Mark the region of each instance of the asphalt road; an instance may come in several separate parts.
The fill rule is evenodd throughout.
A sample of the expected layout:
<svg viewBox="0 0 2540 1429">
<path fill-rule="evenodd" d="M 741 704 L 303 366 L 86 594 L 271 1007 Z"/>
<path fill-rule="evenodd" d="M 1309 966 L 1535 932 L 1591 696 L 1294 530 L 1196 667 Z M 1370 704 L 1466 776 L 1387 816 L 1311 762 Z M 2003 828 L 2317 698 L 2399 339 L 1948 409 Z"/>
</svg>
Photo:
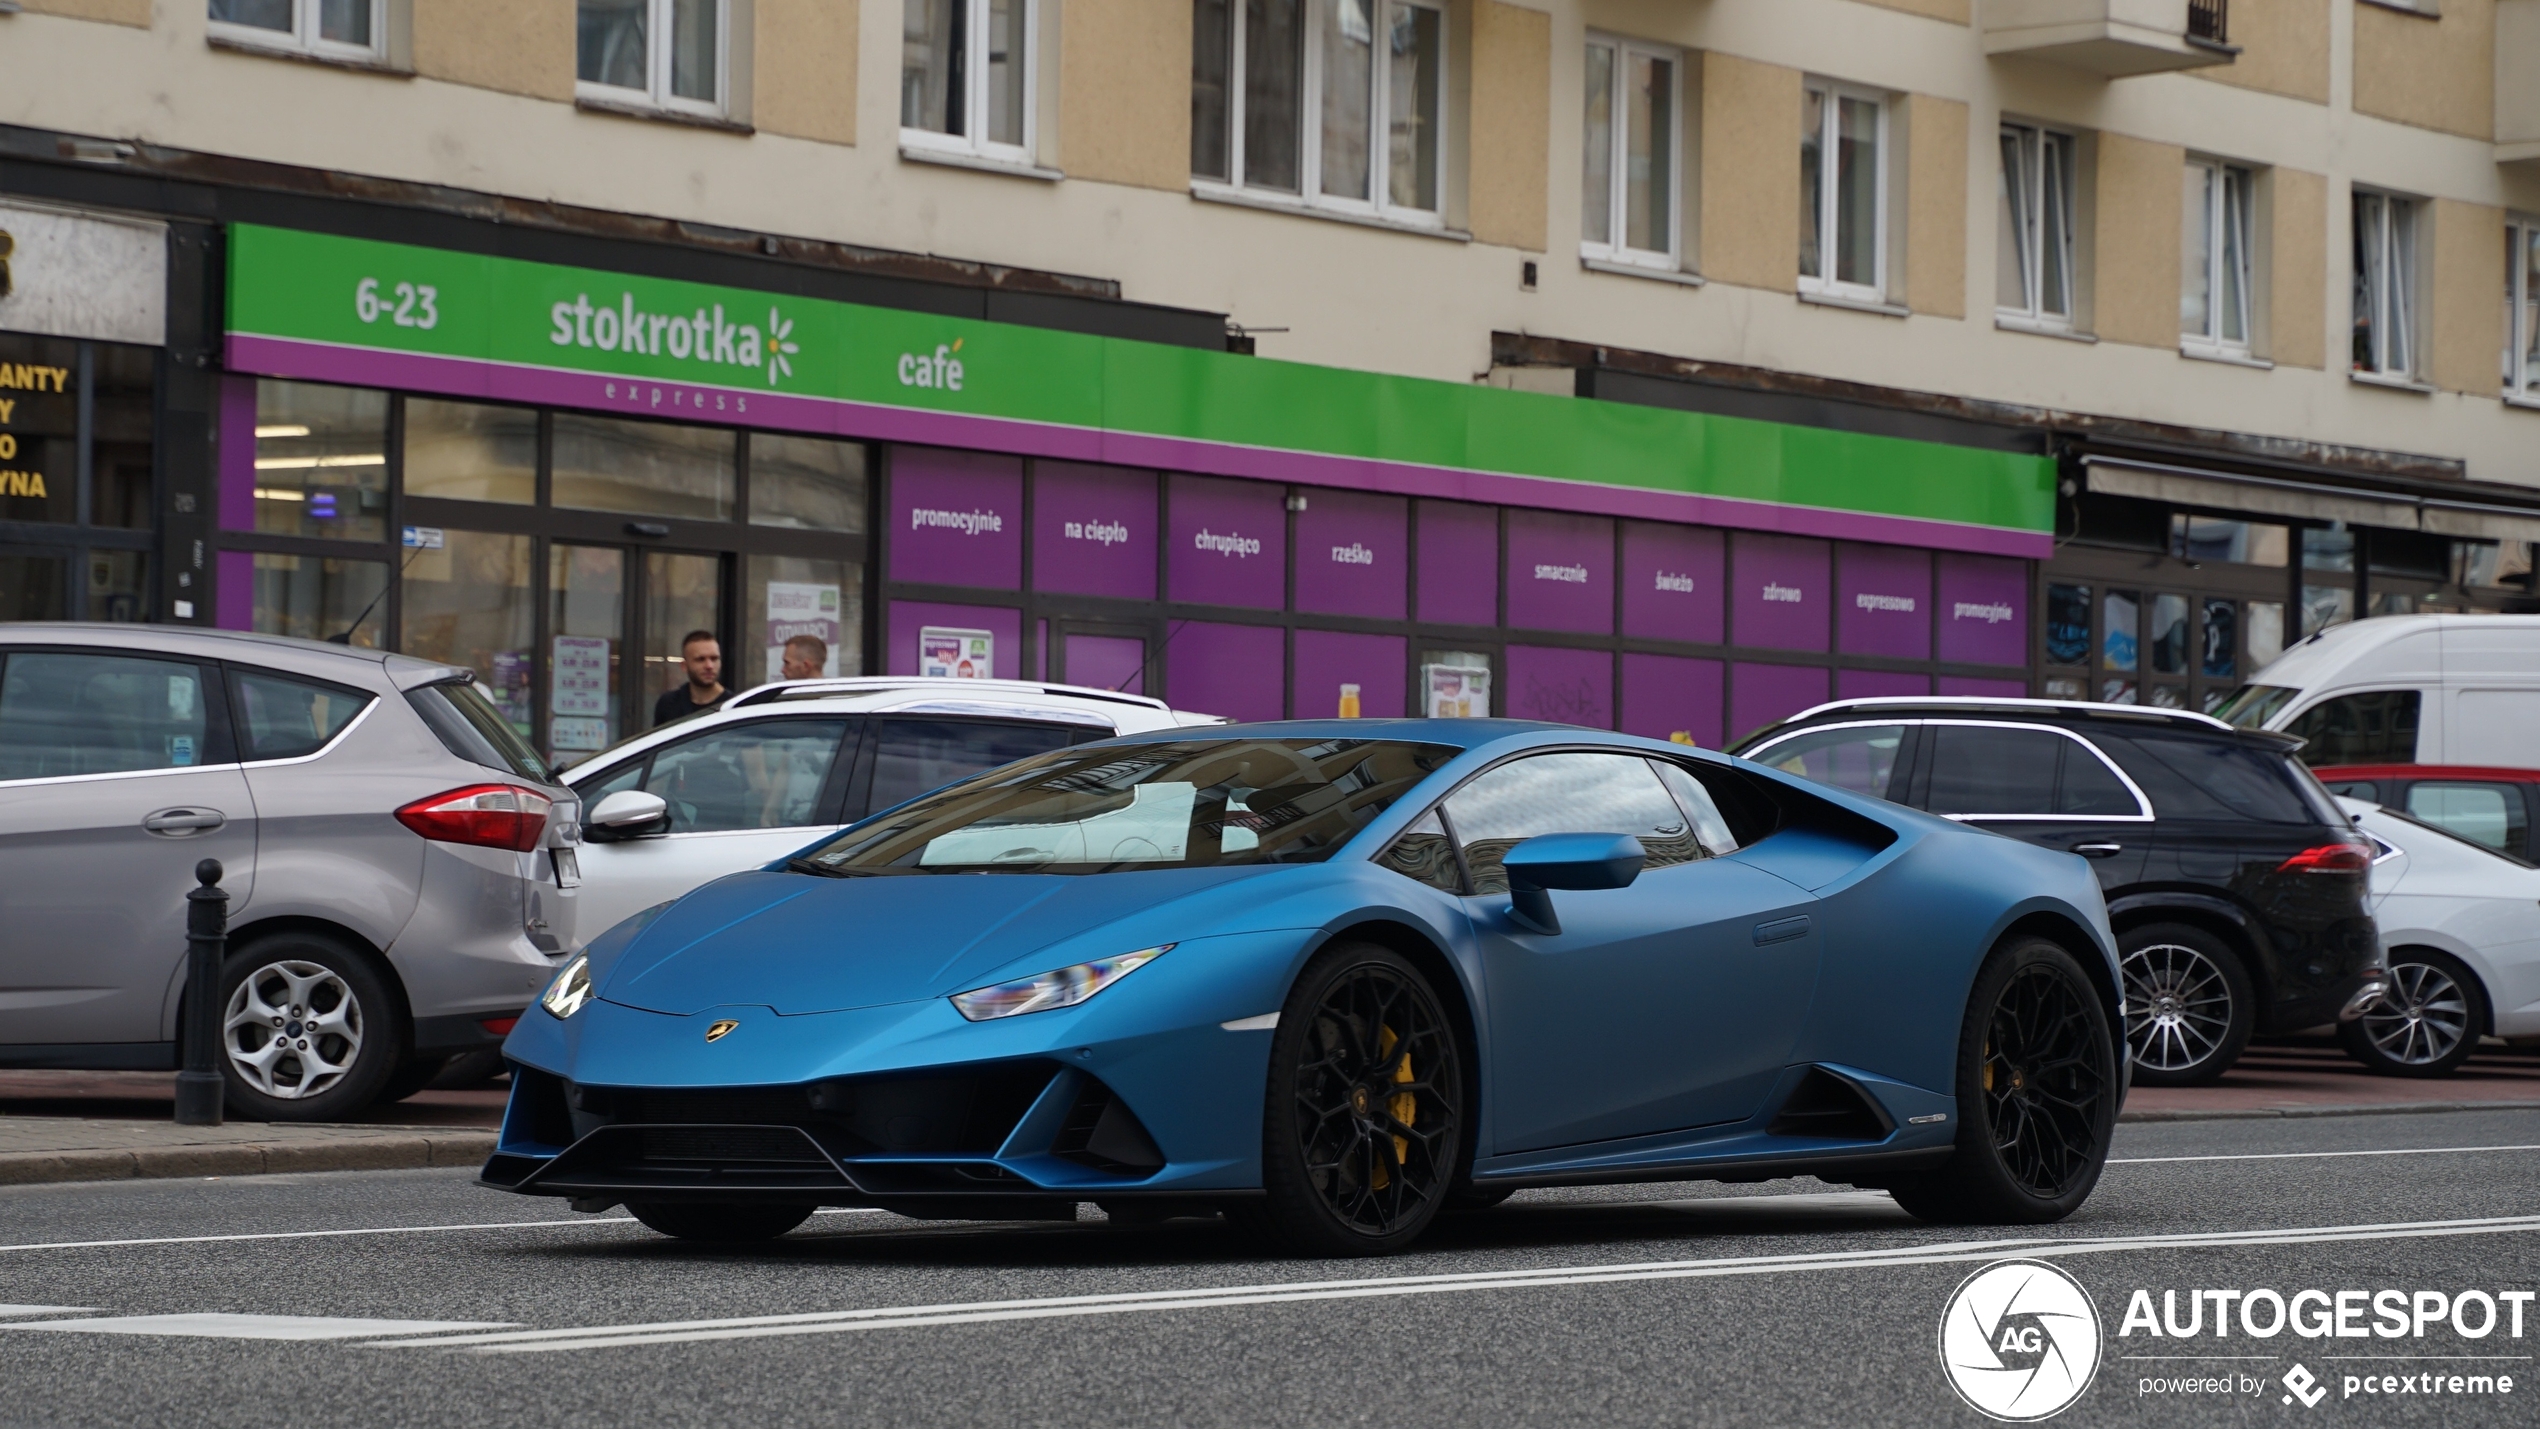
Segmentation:
<svg viewBox="0 0 2540 1429">
<path fill-rule="evenodd" d="M 0 1190 L 0 1423 L 38 1425 L 1068 1425 L 1378 1425 L 1981 1424 L 1944 1375 L 1938 1333 L 1953 1290 L 1991 1260 L 2024 1255 L 2065 1267 L 2085 1287 L 2102 1323 L 2095 1378 L 2057 1424 L 2532 1424 L 2540 1419 L 2540 1302 L 2497 1300 L 2492 1332 L 2467 1337 L 2445 1317 L 2451 1300 L 2478 1330 L 2476 1296 L 2540 1290 L 2540 1112 L 2128 1125 L 2102 1187 L 2080 1215 L 2054 1228 L 1968 1231 L 1916 1224 L 1884 1197 L 1799 1181 L 1750 1186 L 1652 1185 L 1534 1194 L 1445 1226 L 1411 1254 L 1379 1263 L 1268 1260 L 1212 1223 L 1030 1225 L 912 1222 L 882 1213 L 829 1213 L 772 1246 L 692 1249 L 632 1224 L 475 1188 L 463 1173 L 421 1171 L 43 1186 Z M 2237 1315 L 2226 1338 L 2119 1333 L 2136 1290 L 2185 1319 L 2199 1289 L 2402 1292 L 2404 1334 L 2376 1336 L 2370 1296 L 2352 1300 L 2354 1336 L 2251 1338 Z M 2452 1375 L 2511 1376 L 2511 1393 L 2450 1393 Z M 2298 1362 L 2320 1382 L 2305 1404 L 2282 1381 Z"/>
</svg>

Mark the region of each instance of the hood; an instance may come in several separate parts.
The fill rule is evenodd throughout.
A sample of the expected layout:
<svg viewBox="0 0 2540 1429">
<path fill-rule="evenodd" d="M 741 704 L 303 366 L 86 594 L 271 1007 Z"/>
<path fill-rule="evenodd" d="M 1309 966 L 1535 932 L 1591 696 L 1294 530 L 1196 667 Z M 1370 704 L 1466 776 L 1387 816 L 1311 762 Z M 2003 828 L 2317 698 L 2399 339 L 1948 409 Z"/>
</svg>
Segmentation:
<svg viewBox="0 0 2540 1429">
<path fill-rule="evenodd" d="M 1238 867 L 1071 876 L 987 874 L 889 876 L 840 879 L 756 871 L 720 879 L 680 900 L 647 926 L 603 976 L 599 995 L 613 1003 L 682 1016 L 724 1005 L 759 1005 L 784 1014 L 831 1012 L 921 1000 L 985 985 L 1016 959 L 1119 922 L 1121 937 L 1080 955 L 1053 952 L 1054 966 L 1192 936 L 1250 901 L 1204 895 L 1281 871 L 1274 868 Z M 1017 977 L 1048 969 L 1035 966 L 1014 970 Z M 1183 909 L 1185 899 L 1208 905 Z"/>
</svg>

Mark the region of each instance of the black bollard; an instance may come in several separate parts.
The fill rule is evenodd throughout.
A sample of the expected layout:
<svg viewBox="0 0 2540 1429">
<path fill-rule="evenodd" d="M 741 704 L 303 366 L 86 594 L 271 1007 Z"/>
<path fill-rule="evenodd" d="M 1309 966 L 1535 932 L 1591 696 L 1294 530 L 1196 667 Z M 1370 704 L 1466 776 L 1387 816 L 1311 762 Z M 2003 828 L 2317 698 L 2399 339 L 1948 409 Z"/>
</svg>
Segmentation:
<svg viewBox="0 0 2540 1429">
<path fill-rule="evenodd" d="M 179 1034 L 184 1057 L 175 1088 L 175 1123 L 217 1127 L 223 1120 L 224 1083 L 217 1064 L 221 1039 L 221 1010 L 217 1002 L 220 973 L 226 954 L 226 918 L 229 895 L 218 886 L 224 872 L 218 860 L 204 859 L 194 869 L 200 886 L 187 894 L 188 969 L 184 1019 Z"/>
</svg>

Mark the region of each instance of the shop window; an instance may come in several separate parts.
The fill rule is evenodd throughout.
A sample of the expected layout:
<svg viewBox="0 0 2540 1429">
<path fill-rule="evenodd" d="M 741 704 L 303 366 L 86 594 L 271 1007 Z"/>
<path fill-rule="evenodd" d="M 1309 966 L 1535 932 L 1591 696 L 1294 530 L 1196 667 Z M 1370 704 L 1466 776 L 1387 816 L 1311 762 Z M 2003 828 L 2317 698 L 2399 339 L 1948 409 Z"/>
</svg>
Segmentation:
<svg viewBox="0 0 2540 1429">
<path fill-rule="evenodd" d="M 258 533 L 370 541 L 384 539 L 387 490 L 388 395 L 372 390 L 263 379 L 257 383 L 257 413 L 254 434 L 254 528 Z"/>
<path fill-rule="evenodd" d="M 1592 35 L 1585 46 L 1582 181 L 1582 256 L 1673 271 L 1680 266 L 1678 153 L 1683 105 L 1683 55 L 1676 49 Z"/>
<path fill-rule="evenodd" d="M 29 554 L 0 552 L 0 621 L 60 620 L 66 618 L 65 568 L 69 557 L 63 554 Z"/>
<path fill-rule="evenodd" d="M 2189 603 L 2186 597 L 2172 593 L 2160 593 L 2153 597 L 2148 645 L 2152 673 L 2168 675 L 2187 674 L 2190 649 Z"/>
<path fill-rule="evenodd" d="M 2071 328 L 2074 316 L 2074 265 L 2073 200 L 2075 140 L 2071 135 L 2028 125 L 2005 123 L 1999 137 L 2001 170 L 1998 191 L 1997 315 L 2058 330 Z"/>
<path fill-rule="evenodd" d="M 2170 555 L 2193 562 L 2235 564 L 2282 568 L 2288 564 L 2289 541 L 2286 527 L 2174 512 L 2170 519 Z"/>
<path fill-rule="evenodd" d="M 1423 716 L 1431 718 L 1487 718 L 1492 714 L 1493 662 L 1490 653 L 1470 650 L 1423 649 L 1419 657 L 1420 696 Z"/>
<path fill-rule="evenodd" d="M 550 643 L 548 674 L 548 747 L 561 763 L 608 747 L 618 739 L 622 717 L 623 646 L 626 620 L 626 554 L 618 549 L 557 544 L 550 548 L 548 587 Z"/>
<path fill-rule="evenodd" d="M 78 344 L 67 340 L 0 335 L 0 362 L 11 375 L 8 387 L 0 388 L 0 521 L 71 524 L 77 520 L 78 398 Z"/>
<path fill-rule="evenodd" d="M 2182 228 L 2183 273 L 2180 314 L 2183 347 L 2191 353 L 2247 356 L 2251 347 L 2252 297 L 2251 220 L 2254 179 L 2250 169 L 2193 157 L 2185 163 Z"/>
<path fill-rule="evenodd" d="M 1799 285 L 1803 292 L 1883 304 L 1886 295 L 1888 104 L 1880 95 L 1822 81 L 1811 81 L 1803 91 L 1801 156 Z"/>
<path fill-rule="evenodd" d="M 1237 17 L 1235 0 L 1194 0 L 1193 178 L 1263 195 L 1284 195 L 1303 205 L 1381 214 L 1430 227 L 1440 222 L 1446 25 L 1443 10 L 1407 0 L 1245 0 Z"/>
<path fill-rule="evenodd" d="M 724 0 L 577 0 L 577 94 L 586 99 L 718 116 L 724 109 L 728 19 Z"/>
<path fill-rule="evenodd" d="M 2087 585 L 2050 584 L 2047 598 L 2046 661 L 2050 665 L 2077 666 L 2086 664 L 2089 658 L 2091 619 L 2090 607 L 2091 591 Z"/>
<path fill-rule="evenodd" d="M 2251 672 L 2257 672 L 2279 657 L 2285 646 L 2285 612 L 2283 603 L 2253 601 L 2245 603 L 2244 612 L 2247 628 L 2246 646 Z"/>
<path fill-rule="evenodd" d="M 92 524 L 131 530 L 147 530 L 151 524 L 153 480 L 156 351 L 144 348 L 92 343 L 91 452 Z"/>
<path fill-rule="evenodd" d="M 404 404 L 402 490 L 409 496 L 522 504 L 534 502 L 538 452 L 538 416 L 533 410 L 409 397 Z"/>
<path fill-rule="evenodd" d="M 2302 531 L 2303 565 L 2301 633 L 2304 637 L 2356 618 L 2357 594 L 2355 587 L 2355 533 L 2339 524 L 2323 528 L 2309 528 Z"/>
<path fill-rule="evenodd" d="M 2139 622 L 2141 602 L 2140 592 L 2131 590 L 2109 590 L 2104 596 L 2102 606 L 2101 666 L 2106 670 L 2130 673 L 2138 670 L 2140 662 L 2140 641 Z"/>
<path fill-rule="evenodd" d="M 147 612 L 148 594 L 144 580 L 148 562 L 145 553 L 137 550 L 113 550 L 91 549 L 84 559 L 87 577 L 87 618 L 123 624 L 142 620 Z"/>
<path fill-rule="evenodd" d="M 156 349 L 0 332 L 0 522 L 12 526 L 10 550 L 0 556 L 0 619 L 142 620 L 152 613 L 146 580 L 154 490 Z"/>
<path fill-rule="evenodd" d="M 740 647 L 727 654 L 727 683 L 739 689 L 784 678 L 789 650 L 821 676 L 856 675 L 865 669 L 861 644 L 864 624 L 862 567 L 854 563 L 793 556 L 752 555 L 746 561 Z"/>
<path fill-rule="evenodd" d="M 534 627 L 533 554 L 529 536 L 447 529 L 440 548 L 417 549 L 407 554 L 402 572 L 401 648 L 405 653 L 474 670 L 504 719 L 525 739 L 533 734 L 532 701 Z"/>
<path fill-rule="evenodd" d="M 383 56 L 386 0 L 209 0 L 209 33 L 213 38 L 249 46 L 295 51 L 331 58 L 375 61 Z"/>
<path fill-rule="evenodd" d="M 858 443 L 756 432 L 748 438 L 749 520 L 755 525 L 861 534 L 867 526 L 867 448 Z"/>
<path fill-rule="evenodd" d="M 2298 754 L 2305 763 L 2318 767 L 2363 764 L 2412 763 L 2416 758 L 2421 696 L 2416 690 L 2388 690 L 2336 697 L 2302 712 L 2286 726 L 2286 731 L 2308 741 Z"/>
<path fill-rule="evenodd" d="M 2203 603 L 2198 673 L 2208 679 L 2228 680 L 2234 678 L 2237 668 L 2238 609 L 2233 601 L 2207 598 Z M 2208 693 L 2219 696 L 2224 692 L 2217 690 Z"/>
<path fill-rule="evenodd" d="M 382 605 L 389 570 L 384 562 L 261 552 L 252 555 L 252 630 L 366 648 L 380 648 L 383 624 Z"/>
<path fill-rule="evenodd" d="M 904 0 L 900 91 L 902 142 L 909 147 L 963 151 L 1019 163 L 1030 163 L 1033 151 L 1037 0 Z"/>
<path fill-rule="evenodd" d="M 2506 304 L 2503 378 L 2506 394 L 2525 400 L 2540 401 L 2540 223 L 2526 221 L 2508 225 L 2506 232 Z"/>
<path fill-rule="evenodd" d="M 735 499 L 736 435 L 727 430 L 633 421 L 561 412 L 553 416 L 552 489 L 555 506 L 717 521 L 731 519 Z"/>
<path fill-rule="evenodd" d="M 2414 201 L 2380 193 L 2358 190 L 2352 198 L 2353 279 L 2351 368 L 2358 375 L 2413 382 L 2418 369 L 2418 233 L 2421 205 Z"/>
</svg>

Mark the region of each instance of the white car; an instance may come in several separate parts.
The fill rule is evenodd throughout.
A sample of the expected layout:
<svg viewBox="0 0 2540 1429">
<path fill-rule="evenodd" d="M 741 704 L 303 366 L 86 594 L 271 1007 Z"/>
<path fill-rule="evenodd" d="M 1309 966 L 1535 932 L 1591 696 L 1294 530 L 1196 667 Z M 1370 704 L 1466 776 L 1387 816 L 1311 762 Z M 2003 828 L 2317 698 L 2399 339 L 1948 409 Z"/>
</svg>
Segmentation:
<svg viewBox="0 0 2540 1429">
<path fill-rule="evenodd" d="M 724 875 L 764 865 L 867 815 L 971 774 L 1056 748 L 1134 733 L 1224 722 L 1215 716 L 1179 712 L 1147 696 L 1036 682 L 905 677 L 865 677 L 779 682 L 741 692 L 714 713 L 676 722 L 594 756 L 565 776 L 586 810 L 577 924 L 587 940 L 625 918 Z"/>
<path fill-rule="evenodd" d="M 2482 1035 L 2512 1038 L 2540 1035 L 2540 868 L 2389 809 L 2349 798 L 2338 800 L 2377 846 L 2370 893 L 2390 972 L 2391 989 L 2381 1001 L 2338 1031 L 2349 1052 L 2375 1071 L 2402 1076 L 2447 1076 L 2469 1057 Z"/>
</svg>

